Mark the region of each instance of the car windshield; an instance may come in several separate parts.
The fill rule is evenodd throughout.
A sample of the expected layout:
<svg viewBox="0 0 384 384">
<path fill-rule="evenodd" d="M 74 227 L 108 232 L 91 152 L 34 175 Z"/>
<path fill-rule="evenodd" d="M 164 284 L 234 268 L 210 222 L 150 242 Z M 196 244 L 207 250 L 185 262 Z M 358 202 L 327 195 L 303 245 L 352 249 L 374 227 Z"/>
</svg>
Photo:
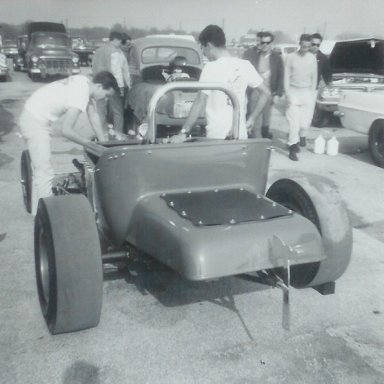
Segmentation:
<svg viewBox="0 0 384 384">
<path fill-rule="evenodd" d="M 169 63 L 174 57 L 179 56 L 184 56 L 186 59 L 188 64 L 196 65 L 200 65 L 200 58 L 198 52 L 190 48 L 182 47 L 160 46 L 162 47 L 150 47 L 143 50 L 142 55 L 142 61 L 144 64 L 157 63 Z"/>
<path fill-rule="evenodd" d="M 13 41 L 5 40 L 3 46 L 4 47 L 17 47 L 17 45 L 16 41 Z"/>
<path fill-rule="evenodd" d="M 69 47 L 70 43 L 69 39 L 65 36 L 33 36 L 32 41 L 34 45 L 41 48 L 58 47 Z"/>
</svg>

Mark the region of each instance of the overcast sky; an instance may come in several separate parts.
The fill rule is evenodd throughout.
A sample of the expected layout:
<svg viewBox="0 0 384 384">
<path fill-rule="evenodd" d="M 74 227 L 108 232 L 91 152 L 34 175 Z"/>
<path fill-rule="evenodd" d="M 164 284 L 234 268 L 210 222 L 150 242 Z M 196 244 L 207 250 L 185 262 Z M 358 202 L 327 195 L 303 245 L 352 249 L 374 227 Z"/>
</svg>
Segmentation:
<svg viewBox="0 0 384 384">
<path fill-rule="evenodd" d="M 303 32 L 325 32 L 326 37 L 331 38 L 342 32 L 356 32 L 368 35 L 384 34 L 383 0 L 1 0 L 0 23 L 18 24 L 27 20 L 42 21 L 63 21 L 68 23 L 68 27 L 97 26 L 110 27 L 118 22 L 129 27 L 164 27 L 181 28 L 188 31 L 199 31 L 208 24 L 216 24 L 223 26 L 228 38 L 237 37 L 246 33 L 249 28 L 268 30 L 283 30 L 294 37 Z"/>
</svg>

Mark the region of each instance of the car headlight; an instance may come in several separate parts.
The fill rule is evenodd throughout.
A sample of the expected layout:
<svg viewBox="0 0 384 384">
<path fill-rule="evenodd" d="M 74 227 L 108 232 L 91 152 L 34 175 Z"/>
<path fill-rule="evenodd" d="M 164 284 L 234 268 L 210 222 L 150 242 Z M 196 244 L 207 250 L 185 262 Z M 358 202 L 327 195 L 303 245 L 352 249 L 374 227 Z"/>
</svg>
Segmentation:
<svg viewBox="0 0 384 384">
<path fill-rule="evenodd" d="M 32 56 L 31 60 L 32 60 L 33 63 L 37 63 L 38 61 L 38 57 L 36 56 Z"/>
<path fill-rule="evenodd" d="M 79 58 L 76 56 L 77 57 L 72 57 L 73 64 L 74 63 L 78 63 L 79 62 Z"/>
</svg>

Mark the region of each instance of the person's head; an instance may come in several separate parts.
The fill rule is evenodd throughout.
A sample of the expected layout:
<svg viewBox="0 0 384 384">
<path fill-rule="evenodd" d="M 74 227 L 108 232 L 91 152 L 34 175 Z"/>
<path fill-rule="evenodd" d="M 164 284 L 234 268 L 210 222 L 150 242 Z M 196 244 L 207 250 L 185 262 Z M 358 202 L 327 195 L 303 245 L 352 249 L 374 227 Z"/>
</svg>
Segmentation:
<svg viewBox="0 0 384 384">
<path fill-rule="evenodd" d="M 131 38 L 128 34 L 124 33 L 122 33 L 122 41 L 120 47 L 121 49 L 127 57 L 132 45 L 131 44 Z"/>
<path fill-rule="evenodd" d="M 260 31 L 256 34 L 256 48 L 259 49 L 261 48 L 260 42 L 264 32 Z"/>
<path fill-rule="evenodd" d="M 300 37 L 299 43 L 300 47 L 298 53 L 302 55 L 306 54 L 310 50 L 311 46 L 311 35 L 307 34 L 302 34 Z"/>
<path fill-rule="evenodd" d="M 320 33 L 315 33 L 311 35 L 311 52 L 315 54 L 319 51 L 321 43 L 323 39 Z"/>
<path fill-rule="evenodd" d="M 203 29 L 198 38 L 200 44 L 204 55 L 210 60 L 215 60 L 219 51 L 225 50 L 226 46 L 226 40 L 224 32 L 219 26 L 215 25 L 209 25 Z"/>
<path fill-rule="evenodd" d="M 114 76 L 110 72 L 106 71 L 100 71 L 93 76 L 91 90 L 91 97 L 96 100 L 104 99 L 112 96 L 115 92 L 119 93 L 119 88 L 116 80 Z"/>
<path fill-rule="evenodd" d="M 262 33 L 260 40 L 260 49 L 263 53 L 267 53 L 271 52 L 272 48 L 272 43 L 274 39 L 274 37 L 272 33 L 268 31 L 266 31 Z"/>
<path fill-rule="evenodd" d="M 109 37 L 110 42 L 115 46 L 117 47 L 120 46 L 123 39 L 122 33 L 115 31 L 111 31 Z"/>
</svg>

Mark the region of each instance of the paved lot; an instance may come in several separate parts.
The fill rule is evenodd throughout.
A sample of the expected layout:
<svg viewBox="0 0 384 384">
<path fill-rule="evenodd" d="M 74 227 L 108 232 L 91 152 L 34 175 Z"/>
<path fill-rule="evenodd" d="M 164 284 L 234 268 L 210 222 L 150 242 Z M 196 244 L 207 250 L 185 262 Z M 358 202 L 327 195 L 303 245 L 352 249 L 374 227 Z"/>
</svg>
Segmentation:
<svg viewBox="0 0 384 384">
<path fill-rule="evenodd" d="M 2 293 L 0 304 L 0 384 L 59 384 L 154 383 L 158 384 L 221 383 L 241 384 L 246 383 L 382 384 L 384 380 L 384 193 L 384 170 L 374 166 L 364 150 L 365 139 L 345 130 L 329 127 L 324 131 L 326 135 L 336 134 L 340 139 L 344 153 L 334 157 L 313 154 L 310 148 L 301 153 L 299 163 L 289 161 L 283 147 L 286 125 L 284 118 L 276 110 L 273 119 L 276 148 L 271 159 L 271 179 L 292 174 L 311 174 L 333 183 L 347 205 L 354 228 L 354 246 L 352 260 L 347 272 L 337 282 L 335 295 L 322 296 L 312 289 L 291 292 L 291 332 L 282 329 L 282 291 L 233 277 L 205 283 L 187 282 L 159 264 L 137 265 L 124 275 L 112 270 L 105 274 L 103 310 L 100 325 L 92 330 L 52 337 L 48 332 L 41 316 L 35 285 L 33 253 L 33 219 L 24 211 L 19 182 L 20 154 L 25 144 L 17 137 L 15 124 L 25 98 L 41 84 L 31 82 L 24 73 L 13 74 L 13 82 L 0 84 L 0 289 Z M 55 165 L 57 171 L 68 170 L 72 157 L 81 157 L 81 148 L 56 137 L 54 141 Z M 315 138 L 319 131 L 312 128 L 309 137 Z M 78 129 L 85 131 L 87 127 L 83 119 Z"/>
</svg>

